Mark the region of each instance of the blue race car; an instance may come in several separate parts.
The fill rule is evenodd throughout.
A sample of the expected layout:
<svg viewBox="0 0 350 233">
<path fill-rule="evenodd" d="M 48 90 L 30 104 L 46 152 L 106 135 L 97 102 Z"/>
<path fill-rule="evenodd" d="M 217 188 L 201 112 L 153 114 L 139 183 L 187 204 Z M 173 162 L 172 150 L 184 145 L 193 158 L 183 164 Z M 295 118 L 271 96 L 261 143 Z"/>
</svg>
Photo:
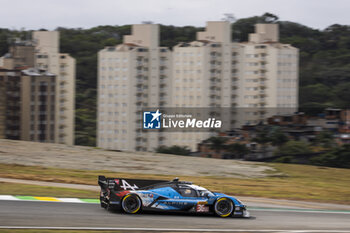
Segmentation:
<svg viewBox="0 0 350 233">
<path fill-rule="evenodd" d="M 204 188 L 185 181 L 180 181 L 177 178 L 172 181 L 156 180 L 142 180 L 134 179 L 112 178 L 107 178 L 104 176 L 99 176 L 98 183 L 101 187 L 100 200 L 101 207 L 111 210 L 119 209 L 129 214 L 135 214 L 145 210 L 156 210 L 173 212 L 174 211 L 190 212 L 195 213 L 213 213 L 221 217 L 249 217 L 249 213 L 246 209 L 246 205 L 236 198 L 220 193 L 212 192 Z"/>
</svg>

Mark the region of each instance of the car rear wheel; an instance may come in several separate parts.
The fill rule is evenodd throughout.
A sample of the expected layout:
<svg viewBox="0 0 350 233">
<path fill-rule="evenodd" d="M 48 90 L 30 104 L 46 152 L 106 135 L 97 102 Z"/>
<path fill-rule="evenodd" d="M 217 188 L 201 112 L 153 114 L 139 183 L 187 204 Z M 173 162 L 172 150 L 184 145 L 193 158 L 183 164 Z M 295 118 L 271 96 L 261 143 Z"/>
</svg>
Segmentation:
<svg viewBox="0 0 350 233">
<path fill-rule="evenodd" d="M 105 203 L 101 200 L 100 201 L 101 208 L 105 208 L 106 209 L 107 208 L 107 204 Z"/>
<path fill-rule="evenodd" d="M 219 198 L 215 203 L 214 208 L 215 214 L 221 217 L 227 217 L 231 216 L 234 210 L 234 205 L 232 201 L 230 199 L 226 198 Z"/>
<path fill-rule="evenodd" d="M 130 194 L 127 194 L 123 199 L 121 205 L 124 212 L 130 214 L 134 214 L 138 213 L 141 209 L 142 204 L 140 199 L 138 196 Z"/>
<path fill-rule="evenodd" d="M 100 196 L 100 204 L 102 208 L 107 208 L 107 204 L 105 196 L 101 191 Z"/>
</svg>

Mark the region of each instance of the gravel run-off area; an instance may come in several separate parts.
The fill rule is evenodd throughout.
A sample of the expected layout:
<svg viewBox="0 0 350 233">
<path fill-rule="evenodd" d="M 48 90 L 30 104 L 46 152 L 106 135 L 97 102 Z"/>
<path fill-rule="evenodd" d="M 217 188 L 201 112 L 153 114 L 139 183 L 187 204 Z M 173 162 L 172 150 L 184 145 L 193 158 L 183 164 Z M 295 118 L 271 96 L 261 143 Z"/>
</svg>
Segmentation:
<svg viewBox="0 0 350 233">
<path fill-rule="evenodd" d="M 267 171 L 275 170 L 263 163 L 229 160 L 183 156 L 153 153 L 149 152 L 118 152 L 89 147 L 77 146 L 68 146 L 60 144 L 44 143 L 10 140 L 0 139 L 0 163 L 7 164 L 15 164 L 35 166 L 53 167 L 71 169 L 94 170 L 107 170 L 115 172 L 123 172 L 145 174 L 155 174 L 185 176 L 214 176 L 244 178 L 254 178 L 267 176 Z"/>
</svg>

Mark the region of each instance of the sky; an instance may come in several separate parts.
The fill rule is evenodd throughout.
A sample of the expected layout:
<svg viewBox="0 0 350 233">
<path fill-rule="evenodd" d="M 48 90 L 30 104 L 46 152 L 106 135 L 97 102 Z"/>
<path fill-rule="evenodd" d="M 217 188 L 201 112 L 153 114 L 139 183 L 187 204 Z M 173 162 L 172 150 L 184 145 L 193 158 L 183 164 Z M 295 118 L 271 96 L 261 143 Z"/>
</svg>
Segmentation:
<svg viewBox="0 0 350 233">
<path fill-rule="evenodd" d="M 0 0 L 1 15 L 0 18 L 0 28 L 21 29 L 39 29 L 43 28 L 52 30 L 58 27 L 78 28 L 89 28 L 101 25 L 120 25 L 141 23 L 145 21 L 167 25 L 183 26 L 187 25 L 204 27 L 206 21 L 214 21 L 221 20 L 226 12 L 234 15 L 236 19 L 260 15 L 266 12 L 272 13 L 278 16 L 280 20 L 297 22 L 316 29 L 325 29 L 326 27 L 336 23 L 350 25 L 350 0 L 231 0 Z"/>
</svg>

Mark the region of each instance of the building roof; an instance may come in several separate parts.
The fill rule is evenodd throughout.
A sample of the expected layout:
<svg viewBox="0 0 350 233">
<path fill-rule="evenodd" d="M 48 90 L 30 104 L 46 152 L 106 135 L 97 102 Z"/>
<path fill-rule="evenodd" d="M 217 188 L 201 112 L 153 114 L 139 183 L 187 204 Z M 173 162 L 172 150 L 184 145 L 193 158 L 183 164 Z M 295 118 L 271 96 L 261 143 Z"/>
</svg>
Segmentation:
<svg viewBox="0 0 350 233">
<path fill-rule="evenodd" d="M 45 70 L 41 70 L 34 68 L 30 68 L 22 70 L 22 73 L 29 76 L 55 76 L 55 75 Z"/>
</svg>

